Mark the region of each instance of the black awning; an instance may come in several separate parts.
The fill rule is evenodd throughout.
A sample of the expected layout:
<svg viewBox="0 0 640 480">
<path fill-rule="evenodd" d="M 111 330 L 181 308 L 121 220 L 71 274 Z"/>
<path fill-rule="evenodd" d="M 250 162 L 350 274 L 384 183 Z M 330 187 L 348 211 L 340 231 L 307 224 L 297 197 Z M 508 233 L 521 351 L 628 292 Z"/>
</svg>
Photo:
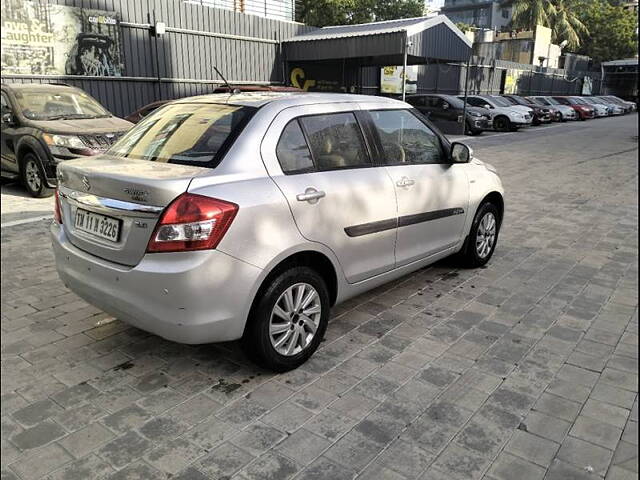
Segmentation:
<svg viewBox="0 0 640 480">
<path fill-rule="evenodd" d="M 283 41 L 285 57 L 288 61 L 309 61 L 347 59 L 362 59 L 358 63 L 365 65 L 398 65 L 403 63 L 405 38 L 408 42 L 407 55 L 410 64 L 425 63 L 431 60 L 437 60 L 457 62 L 466 62 L 472 52 L 471 43 L 464 35 L 447 17 L 441 15 L 434 17 L 423 17 L 365 24 L 321 28 Z"/>
</svg>

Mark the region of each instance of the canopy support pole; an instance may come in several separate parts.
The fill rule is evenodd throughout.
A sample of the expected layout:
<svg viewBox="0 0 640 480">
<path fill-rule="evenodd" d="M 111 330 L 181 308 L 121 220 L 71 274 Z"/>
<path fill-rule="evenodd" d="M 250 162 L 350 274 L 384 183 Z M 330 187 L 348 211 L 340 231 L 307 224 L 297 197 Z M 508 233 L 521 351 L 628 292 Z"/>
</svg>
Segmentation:
<svg viewBox="0 0 640 480">
<path fill-rule="evenodd" d="M 462 126 L 462 130 L 461 134 L 465 136 L 466 124 L 467 101 L 468 93 L 468 85 L 470 73 L 470 69 L 471 55 L 470 55 L 467 62 L 466 66 L 465 77 L 464 102 L 463 111 Z"/>
<path fill-rule="evenodd" d="M 406 76 L 407 60 L 408 40 L 408 36 L 406 30 L 405 35 L 403 51 L 403 59 L 402 82 L 402 101 L 405 101 L 406 95 Z"/>
</svg>

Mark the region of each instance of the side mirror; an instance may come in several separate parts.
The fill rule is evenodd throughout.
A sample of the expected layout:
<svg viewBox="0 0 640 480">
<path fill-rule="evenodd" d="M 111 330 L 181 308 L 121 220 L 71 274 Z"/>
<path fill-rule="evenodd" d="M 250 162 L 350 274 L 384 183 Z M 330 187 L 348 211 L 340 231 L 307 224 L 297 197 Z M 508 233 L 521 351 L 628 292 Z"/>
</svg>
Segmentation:
<svg viewBox="0 0 640 480">
<path fill-rule="evenodd" d="M 468 163 L 471 161 L 473 154 L 473 150 L 467 145 L 463 143 L 458 142 L 454 142 L 451 146 L 451 159 L 453 163 Z"/>
<path fill-rule="evenodd" d="M 15 126 L 16 124 L 15 118 L 13 114 L 10 112 L 3 114 L 1 118 L 2 123 L 11 126 Z"/>
<path fill-rule="evenodd" d="M 492 108 L 494 107 L 489 104 L 484 104 L 483 108 L 488 109 L 494 109 Z"/>
<path fill-rule="evenodd" d="M 449 109 L 449 104 L 445 102 L 442 105 L 442 109 L 445 110 Z"/>
</svg>

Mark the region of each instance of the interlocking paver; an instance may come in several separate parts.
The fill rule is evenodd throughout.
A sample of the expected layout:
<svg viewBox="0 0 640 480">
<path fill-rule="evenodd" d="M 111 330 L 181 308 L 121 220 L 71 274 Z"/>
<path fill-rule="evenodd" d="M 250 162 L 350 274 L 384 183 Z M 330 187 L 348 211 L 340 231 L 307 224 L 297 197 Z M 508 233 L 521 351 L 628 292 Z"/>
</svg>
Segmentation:
<svg viewBox="0 0 640 480">
<path fill-rule="evenodd" d="M 67 290 L 56 277 L 45 221 L 2 229 L 2 476 L 35 479 L 126 478 L 198 480 L 228 476 L 238 480 L 293 477 L 299 480 L 373 478 L 433 480 L 539 478 L 550 480 L 637 477 L 638 306 L 637 136 L 635 118 L 626 116 L 590 123 L 561 125 L 492 138 L 489 134 L 471 140 L 479 155 L 501 171 L 509 202 L 498 248 L 487 269 L 462 270 L 448 260 L 387 284 L 336 307 L 322 347 L 304 367 L 278 376 L 251 366 L 235 344 L 180 346 L 131 327 L 89 305 Z M 51 209 L 51 199 L 35 200 L 15 196 L 2 186 L 2 212 L 28 210 L 35 201 Z M 24 235 L 38 239 L 25 248 Z"/>
<path fill-rule="evenodd" d="M 542 467 L 547 468 L 555 456 L 560 446 L 558 443 L 537 436 L 520 430 L 516 432 L 506 446 L 505 451 L 529 461 Z"/>
</svg>

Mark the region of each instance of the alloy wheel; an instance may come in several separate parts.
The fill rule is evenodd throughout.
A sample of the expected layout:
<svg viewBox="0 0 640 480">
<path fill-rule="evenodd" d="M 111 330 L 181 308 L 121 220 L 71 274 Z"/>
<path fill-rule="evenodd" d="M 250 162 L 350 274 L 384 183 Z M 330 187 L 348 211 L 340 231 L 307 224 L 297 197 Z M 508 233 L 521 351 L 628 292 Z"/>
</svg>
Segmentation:
<svg viewBox="0 0 640 480">
<path fill-rule="evenodd" d="M 297 283 L 287 288 L 280 296 L 273 307 L 269 324 L 269 334 L 272 346 L 280 355 L 289 356 L 298 354 L 310 345 L 320 324 L 322 309 L 319 295 L 315 288 L 307 283 Z"/>
<path fill-rule="evenodd" d="M 482 218 L 478 226 L 476 238 L 476 251 L 479 257 L 482 259 L 486 258 L 490 253 L 493 247 L 495 241 L 497 225 L 496 218 L 492 212 L 487 212 Z"/>
<path fill-rule="evenodd" d="M 41 189 L 42 182 L 39 170 L 34 160 L 30 160 L 26 163 L 25 170 L 25 178 L 26 182 L 31 190 L 37 192 Z"/>
</svg>

